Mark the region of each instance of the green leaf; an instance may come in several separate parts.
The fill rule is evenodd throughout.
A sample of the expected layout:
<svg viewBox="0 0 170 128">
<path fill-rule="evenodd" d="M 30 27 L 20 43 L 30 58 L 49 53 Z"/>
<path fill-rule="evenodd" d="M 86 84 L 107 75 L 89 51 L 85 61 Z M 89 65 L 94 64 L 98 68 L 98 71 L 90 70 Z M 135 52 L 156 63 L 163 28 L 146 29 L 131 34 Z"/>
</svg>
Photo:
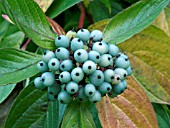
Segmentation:
<svg viewBox="0 0 170 128">
<path fill-rule="evenodd" d="M 19 48 L 21 43 L 23 42 L 25 36 L 24 33 L 18 30 L 17 27 L 12 24 L 9 23 L 1 17 L 0 18 L 0 29 L 1 27 L 0 32 L 0 48 L 5 48 L 9 47 L 14 48 Z M 0 14 L 1 15 L 2 15 L 1 11 Z"/>
<path fill-rule="evenodd" d="M 111 43 L 115 43 L 118 44 L 128 39 L 145 28 L 151 24 L 153 20 L 157 17 L 169 2 L 169 0 L 145 0 L 147 1 L 142 1 L 135 4 L 130 7 L 122 12 L 118 14 L 110 20 L 104 31 L 104 40 Z"/>
<path fill-rule="evenodd" d="M 77 101 L 75 101 L 69 104 L 68 105 L 65 112 L 63 120 L 61 127 L 64 128 L 68 128 L 72 127 L 77 128 L 94 128 L 96 127 L 94 122 L 93 121 L 92 115 L 90 114 L 89 107 L 89 103 L 81 103 Z"/>
<path fill-rule="evenodd" d="M 48 111 L 47 111 L 46 126 L 44 127 L 49 128 L 58 128 L 59 126 L 58 118 L 59 112 L 59 106 L 58 101 L 54 101 L 56 102 L 49 102 Z"/>
<path fill-rule="evenodd" d="M 47 49 L 55 49 L 54 41 L 56 36 L 52 31 L 51 31 L 49 22 L 47 20 L 45 15 L 42 11 L 37 4 L 37 3 L 32 0 L 10 0 L 4 0 L 3 3 L 3 7 L 4 7 L 7 14 L 10 18 L 21 31 L 22 31 L 37 44 L 37 45 Z"/>
<path fill-rule="evenodd" d="M 12 91 L 15 87 L 16 84 L 11 84 L 4 86 L 0 86 L 0 95 L 1 93 L 0 100 L 0 104 L 10 95 Z"/>
<path fill-rule="evenodd" d="M 90 107 L 90 111 L 94 121 L 97 128 L 102 128 L 99 117 L 98 116 L 98 110 L 96 109 L 96 105 L 95 104 L 91 104 Z"/>
<path fill-rule="evenodd" d="M 3 38 L 3 41 L 0 42 L 0 48 L 19 48 L 24 39 L 25 35 L 23 32 L 19 31 Z"/>
<path fill-rule="evenodd" d="M 90 3 L 87 9 L 88 9 L 88 12 L 92 15 L 94 23 L 95 22 L 97 22 L 101 20 L 108 19 L 109 17 L 109 12 L 105 5 L 100 1 L 98 0 L 94 0 L 91 2 Z"/>
<path fill-rule="evenodd" d="M 152 103 L 153 106 L 156 113 L 157 118 L 159 126 L 159 128 L 169 128 L 170 126 L 170 111 L 167 106 L 168 105 L 158 104 Z"/>
<path fill-rule="evenodd" d="M 45 127 L 48 128 L 59 128 L 61 122 L 63 117 L 66 106 L 65 104 L 60 104 L 58 101 L 58 100 L 54 102 L 49 102 L 48 110 L 47 114 Z"/>
<path fill-rule="evenodd" d="M 12 83 L 16 83 L 21 81 L 27 78 L 39 73 L 38 68 L 37 70 L 36 64 L 41 60 L 41 56 L 35 54 L 20 50 L 11 48 L 6 48 L 4 49 L 0 49 L 0 85 L 4 85 Z"/>
<path fill-rule="evenodd" d="M 82 0 L 63 0 L 65 1 L 59 0 L 54 0 L 54 1 L 50 7 L 48 9 L 46 13 L 46 15 L 50 17 L 51 18 L 53 18 L 57 16 L 64 11 L 72 6 L 73 6 L 81 1 Z"/>
<path fill-rule="evenodd" d="M 46 93 L 41 91 L 39 91 L 34 87 L 31 85 L 29 85 L 21 92 L 15 101 L 10 111 L 6 122 L 5 125 L 6 128 L 29 128 L 27 127 L 33 128 L 38 127 L 43 128 L 44 126 L 46 115 L 47 108 Z"/>
<path fill-rule="evenodd" d="M 110 0 L 99 0 L 108 8 L 109 12 L 110 14 L 111 12 L 111 4 Z"/>
<path fill-rule="evenodd" d="M 9 23 L 7 21 L 3 20 L 1 20 L 0 23 L 0 29 L 1 27 L 0 32 L 0 43 L 7 32 L 9 27 Z"/>
<path fill-rule="evenodd" d="M 134 3 L 140 0 L 123 0 L 129 2 L 130 3 Z"/>
</svg>

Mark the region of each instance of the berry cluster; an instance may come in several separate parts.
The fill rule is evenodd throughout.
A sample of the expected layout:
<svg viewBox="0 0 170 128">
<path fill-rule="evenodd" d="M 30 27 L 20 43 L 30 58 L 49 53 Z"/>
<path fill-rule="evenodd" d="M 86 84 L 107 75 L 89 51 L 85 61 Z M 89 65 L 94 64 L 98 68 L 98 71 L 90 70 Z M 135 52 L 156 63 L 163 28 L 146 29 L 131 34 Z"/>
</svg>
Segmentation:
<svg viewBox="0 0 170 128">
<path fill-rule="evenodd" d="M 102 40 L 103 34 L 100 30 L 94 30 L 90 33 L 87 29 L 81 29 L 77 32 L 70 31 L 65 35 L 61 35 L 57 37 L 54 44 L 58 47 L 55 52 L 51 51 L 47 51 L 43 54 L 42 59 L 37 65 L 37 67 L 42 74 L 40 77 L 35 78 L 34 84 L 37 89 L 43 89 L 47 88 L 48 91 L 47 96 L 50 101 L 54 101 L 57 99 L 62 103 L 66 104 L 73 100 L 85 101 L 89 100 L 91 102 L 95 103 L 101 100 L 101 97 L 107 94 L 111 97 L 114 97 L 120 94 L 127 88 L 127 84 L 126 80 L 127 76 L 131 75 L 132 71 L 128 57 L 128 56 L 120 52 L 118 47 L 113 44 L 109 44 Z"/>
</svg>

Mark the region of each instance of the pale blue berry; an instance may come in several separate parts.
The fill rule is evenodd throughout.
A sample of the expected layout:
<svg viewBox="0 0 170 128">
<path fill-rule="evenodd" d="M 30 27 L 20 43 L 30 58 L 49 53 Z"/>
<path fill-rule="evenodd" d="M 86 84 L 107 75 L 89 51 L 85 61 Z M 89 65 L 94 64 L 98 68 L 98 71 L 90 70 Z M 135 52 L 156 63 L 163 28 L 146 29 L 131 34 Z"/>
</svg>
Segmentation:
<svg viewBox="0 0 170 128">
<path fill-rule="evenodd" d="M 98 90 L 103 94 L 105 94 L 111 91 L 112 90 L 112 86 L 107 82 L 103 82 L 99 87 L 98 85 Z"/>
<path fill-rule="evenodd" d="M 48 50 L 43 54 L 42 59 L 45 63 L 48 63 L 50 59 L 55 58 L 55 53 L 51 51 L 48 51 Z"/>
<path fill-rule="evenodd" d="M 101 93 L 100 92 L 96 90 L 94 95 L 91 97 L 89 97 L 89 101 L 95 103 L 100 101 L 101 99 Z"/>
<path fill-rule="evenodd" d="M 95 72 L 89 75 L 89 79 L 92 84 L 96 86 L 98 86 L 102 83 L 104 82 L 104 75 L 102 71 L 100 70 L 96 70 Z"/>
<path fill-rule="evenodd" d="M 70 94 L 75 94 L 78 90 L 79 87 L 77 83 L 73 81 L 70 81 L 70 82 L 66 84 L 66 91 Z"/>
<path fill-rule="evenodd" d="M 84 63 L 82 68 L 83 70 L 86 74 L 92 74 L 95 70 L 96 72 L 96 65 L 93 61 L 89 60 L 88 60 L 85 62 Z"/>
<path fill-rule="evenodd" d="M 71 76 L 72 80 L 78 83 L 79 82 L 84 78 L 84 73 L 82 69 L 83 68 L 78 67 L 76 68 L 74 68 L 71 72 Z"/>
<path fill-rule="evenodd" d="M 61 83 L 68 83 L 71 79 L 71 74 L 67 71 L 63 71 L 61 74 L 60 72 L 59 79 Z"/>
<path fill-rule="evenodd" d="M 115 44 L 110 44 L 109 47 L 109 54 L 113 56 L 114 57 L 118 55 L 119 51 L 118 45 L 117 47 Z"/>
<path fill-rule="evenodd" d="M 58 100 L 60 103 L 67 104 L 71 102 L 72 101 L 72 97 L 70 95 L 67 91 L 61 91 L 58 96 Z"/>
<path fill-rule="evenodd" d="M 65 60 L 69 58 L 70 54 L 70 53 L 67 49 L 63 47 L 59 47 L 56 51 L 55 53 L 57 58 L 61 60 Z"/>
<path fill-rule="evenodd" d="M 50 61 L 48 62 L 48 66 L 51 71 L 55 71 L 59 70 L 60 65 L 60 61 L 56 58 L 54 58 L 50 59 Z"/>
<path fill-rule="evenodd" d="M 43 73 L 41 77 L 42 79 L 42 81 L 44 86 L 49 86 L 47 87 L 52 86 L 53 86 L 53 85 L 55 81 L 55 75 L 53 73 L 49 72 L 44 72 L 46 73 Z"/>
<path fill-rule="evenodd" d="M 132 73 L 132 69 L 130 65 L 126 70 L 128 74 L 129 77 Z"/>
<path fill-rule="evenodd" d="M 58 36 L 55 40 L 55 44 L 57 47 L 61 47 L 68 48 L 69 46 L 69 41 L 70 41 L 68 37 L 65 35 L 62 35 Z"/>
<path fill-rule="evenodd" d="M 88 54 L 88 56 L 89 60 L 93 61 L 95 63 L 99 63 L 100 61 L 100 54 L 96 51 L 90 51 Z"/>
<path fill-rule="evenodd" d="M 71 50 L 74 52 L 79 49 L 82 49 L 83 48 L 83 44 L 82 40 L 81 40 L 78 38 L 74 38 L 71 42 Z"/>
<path fill-rule="evenodd" d="M 83 49 L 81 49 L 77 50 L 74 54 L 74 58 L 77 62 L 81 63 L 86 61 L 88 59 L 88 55 L 87 51 Z"/>
<path fill-rule="evenodd" d="M 113 60 L 111 55 L 109 54 L 105 54 L 101 55 L 100 59 L 101 57 L 99 64 L 98 62 L 99 66 L 103 67 L 107 67 L 108 66 L 113 65 Z"/>
<path fill-rule="evenodd" d="M 73 68 L 73 64 L 71 60 L 65 60 L 61 62 L 60 66 L 60 70 L 63 71 L 69 71 Z"/>
<path fill-rule="evenodd" d="M 123 82 L 120 82 L 120 83 L 113 86 L 113 89 L 116 94 L 120 94 L 123 93 L 126 88 Z"/>
<path fill-rule="evenodd" d="M 44 72 L 48 71 L 49 70 L 48 66 L 45 62 L 41 61 L 39 63 L 38 61 L 37 67 L 39 71 L 43 73 Z"/>
<path fill-rule="evenodd" d="M 90 32 L 86 29 L 80 29 L 77 33 L 77 37 L 81 39 L 83 41 L 88 41 L 90 37 Z"/>
<path fill-rule="evenodd" d="M 126 70 L 122 68 L 117 68 L 113 71 L 117 74 L 120 75 L 120 80 L 125 80 L 126 79 L 128 75 Z"/>
<path fill-rule="evenodd" d="M 128 58 L 126 58 L 119 56 L 121 57 L 116 58 L 115 61 L 115 65 L 117 68 L 121 68 L 126 69 L 130 66 L 130 62 Z"/>
<path fill-rule="evenodd" d="M 99 30 L 93 30 L 90 34 L 90 38 L 93 38 L 93 41 L 97 41 L 102 40 L 103 36 L 103 33 Z"/>
<path fill-rule="evenodd" d="M 91 97 L 95 94 L 96 90 L 95 86 L 92 84 L 86 84 L 85 87 L 85 91 L 84 89 L 86 96 Z"/>
<path fill-rule="evenodd" d="M 114 76 L 115 74 L 113 70 L 112 69 L 108 69 L 104 71 L 104 77 L 105 81 L 110 83 L 114 80 Z"/>
<path fill-rule="evenodd" d="M 35 88 L 40 89 L 40 90 L 45 88 L 44 84 L 43 86 L 42 78 L 40 77 L 36 77 L 34 80 L 34 84 Z"/>
<path fill-rule="evenodd" d="M 102 55 L 103 54 L 104 54 L 108 52 L 108 48 L 104 42 L 95 42 L 92 47 L 93 52 L 94 51 L 98 51 L 97 52 Z"/>
</svg>

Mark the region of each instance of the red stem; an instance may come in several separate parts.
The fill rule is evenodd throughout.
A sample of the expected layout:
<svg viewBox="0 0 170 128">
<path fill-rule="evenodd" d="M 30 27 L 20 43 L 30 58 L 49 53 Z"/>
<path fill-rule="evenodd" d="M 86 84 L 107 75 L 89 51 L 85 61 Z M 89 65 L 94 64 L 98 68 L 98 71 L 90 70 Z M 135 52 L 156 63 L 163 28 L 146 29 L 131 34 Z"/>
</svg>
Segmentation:
<svg viewBox="0 0 170 128">
<path fill-rule="evenodd" d="M 85 9 L 82 3 L 79 3 L 77 4 L 81 12 L 79 20 L 78 29 L 78 30 L 82 28 L 83 28 L 85 16 Z"/>
<path fill-rule="evenodd" d="M 27 46 L 31 41 L 31 39 L 27 39 L 27 40 L 23 46 L 22 45 L 21 49 L 24 50 L 28 47 Z"/>
</svg>

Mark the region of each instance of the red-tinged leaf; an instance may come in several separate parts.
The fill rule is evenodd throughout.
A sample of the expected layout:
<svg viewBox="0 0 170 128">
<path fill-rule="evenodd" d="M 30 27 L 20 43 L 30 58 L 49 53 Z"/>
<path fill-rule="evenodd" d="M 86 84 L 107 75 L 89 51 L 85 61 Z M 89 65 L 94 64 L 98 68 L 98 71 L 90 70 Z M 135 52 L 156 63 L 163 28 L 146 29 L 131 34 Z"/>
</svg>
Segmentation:
<svg viewBox="0 0 170 128">
<path fill-rule="evenodd" d="M 131 77 L 129 77 L 128 82 L 128 89 L 122 94 L 115 98 L 111 98 L 113 99 L 107 97 L 103 98 L 102 101 L 97 104 L 97 108 L 99 112 L 99 117 L 103 128 L 128 128 L 158 128 L 158 124 L 156 118 L 153 108 L 150 102 L 145 93 L 136 81 Z"/>
<path fill-rule="evenodd" d="M 62 27 L 57 23 L 53 20 L 51 18 L 47 17 L 47 18 L 50 23 L 50 24 L 52 27 L 55 33 L 57 33 L 59 35 L 65 35 L 66 34 Z"/>
<path fill-rule="evenodd" d="M 132 38 L 121 44 L 119 46 L 124 52 L 125 50 L 131 62 L 131 65 L 133 69 L 133 74 L 138 82 L 139 82 L 141 86 L 144 90 L 148 96 L 151 102 L 167 104 L 170 104 L 170 69 L 169 65 L 170 59 L 170 37 L 166 35 L 167 34 L 160 29 L 154 26 L 150 26 Z"/>
</svg>

